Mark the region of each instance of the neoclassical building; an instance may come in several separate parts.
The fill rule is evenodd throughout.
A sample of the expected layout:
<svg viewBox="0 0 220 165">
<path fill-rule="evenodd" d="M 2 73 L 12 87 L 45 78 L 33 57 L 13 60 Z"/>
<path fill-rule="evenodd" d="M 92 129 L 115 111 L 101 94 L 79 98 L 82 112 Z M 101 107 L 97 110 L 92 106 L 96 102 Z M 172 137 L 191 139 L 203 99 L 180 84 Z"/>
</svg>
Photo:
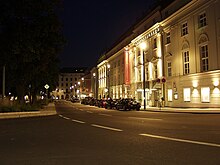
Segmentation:
<svg viewBox="0 0 220 165">
<path fill-rule="evenodd" d="M 60 70 L 59 79 L 57 86 L 55 91 L 52 91 L 52 95 L 57 99 L 69 99 L 72 97 L 79 97 L 80 92 L 81 88 L 80 83 L 81 79 L 84 75 L 86 71 L 87 68 L 85 67 L 66 67 L 68 68 L 63 68 Z M 82 92 L 81 93 L 82 95 Z"/>
<path fill-rule="evenodd" d="M 150 11 L 147 15 L 124 35 L 122 39 L 118 42 L 99 59 L 99 63 L 97 67 L 99 80 L 98 83 L 99 90 L 98 92 L 101 97 L 109 95 L 114 98 L 125 97 L 134 97 L 147 107 L 152 106 L 158 106 L 163 97 L 166 106 L 173 107 L 220 107 L 220 49 L 220 5 L 219 0 L 199 1 L 201 0 L 175 0 L 172 2 L 158 5 L 154 10 Z"/>
</svg>

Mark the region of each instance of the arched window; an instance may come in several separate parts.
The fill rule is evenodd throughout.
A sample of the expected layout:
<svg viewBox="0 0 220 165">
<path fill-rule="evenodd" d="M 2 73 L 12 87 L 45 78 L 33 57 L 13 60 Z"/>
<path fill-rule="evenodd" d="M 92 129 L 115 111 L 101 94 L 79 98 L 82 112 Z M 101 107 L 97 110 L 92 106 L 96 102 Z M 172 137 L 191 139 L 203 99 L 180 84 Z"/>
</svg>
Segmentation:
<svg viewBox="0 0 220 165">
<path fill-rule="evenodd" d="M 201 72 L 205 72 L 209 70 L 209 60 L 208 45 L 208 38 L 206 34 L 202 34 L 199 39 L 199 44 L 200 60 L 200 66 Z"/>
<path fill-rule="evenodd" d="M 183 44 L 182 48 L 182 52 L 183 64 L 183 72 L 184 76 L 185 74 L 189 74 L 190 72 L 190 61 L 189 48 L 189 44 L 186 40 Z"/>
</svg>

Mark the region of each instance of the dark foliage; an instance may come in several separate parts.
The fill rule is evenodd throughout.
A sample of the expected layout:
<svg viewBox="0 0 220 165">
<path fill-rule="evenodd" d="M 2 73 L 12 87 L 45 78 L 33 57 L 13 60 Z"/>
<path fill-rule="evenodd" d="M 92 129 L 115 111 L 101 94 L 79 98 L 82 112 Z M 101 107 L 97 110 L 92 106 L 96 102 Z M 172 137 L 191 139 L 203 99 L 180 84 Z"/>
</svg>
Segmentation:
<svg viewBox="0 0 220 165">
<path fill-rule="evenodd" d="M 0 9 L 0 55 L 1 53 L 0 62 L 0 66 L 6 65 L 7 87 L 14 89 L 21 101 L 23 100 L 23 96 L 28 93 L 32 95 L 34 100 L 37 93 L 44 88 L 44 84 L 49 84 L 51 90 L 56 85 L 59 69 L 59 65 L 58 56 L 64 45 L 64 39 L 61 30 L 61 25 L 58 18 L 57 11 L 60 4 L 60 0 L 6 0 L 1 2 Z"/>
</svg>

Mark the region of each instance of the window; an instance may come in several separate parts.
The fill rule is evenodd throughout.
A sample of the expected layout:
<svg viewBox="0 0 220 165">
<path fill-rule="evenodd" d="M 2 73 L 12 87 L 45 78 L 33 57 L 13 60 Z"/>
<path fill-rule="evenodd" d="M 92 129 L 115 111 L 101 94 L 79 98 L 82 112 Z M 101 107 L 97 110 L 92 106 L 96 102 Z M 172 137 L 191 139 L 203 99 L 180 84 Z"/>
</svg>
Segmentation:
<svg viewBox="0 0 220 165">
<path fill-rule="evenodd" d="M 183 25 L 182 23 L 181 34 L 183 36 L 188 34 L 188 28 L 187 23 L 184 23 Z"/>
<path fill-rule="evenodd" d="M 183 70 L 184 74 L 189 74 L 190 73 L 189 62 L 189 51 L 185 51 L 184 53 L 183 51 L 183 63 L 184 67 Z"/>
<path fill-rule="evenodd" d="M 206 18 L 206 13 L 202 13 L 204 14 L 199 15 L 199 24 L 198 22 L 199 28 L 203 27 L 207 25 Z"/>
<path fill-rule="evenodd" d="M 166 44 L 169 44 L 170 42 L 170 33 L 169 31 L 166 35 Z"/>
<path fill-rule="evenodd" d="M 140 49 L 139 51 L 138 49 L 137 60 L 137 65 L 138 65 L 142 64 L 141 53 Z"/>
<path fill-rule="evenodd" d="M 61 81 L 63 81 L 63 77 L 61 77 Z"/>
<path fill-rule="evenodd" d="M 208 87 L 202 87 L 201 90 L 201 102 L 210 102 L 210 88 Z"/>
<path fill-rule="evenodd" d="M 70 78 L 70 81 L 72 81 L 72 78 Z"/>
<path fill-rule="evenodd" d="M 155 64 L 154 67 L 155 79 L 159 76 L 158 75 L 157 64 Z"/>
<path fill-rule="evenodd" d="M 77 78 L 75 78 L 75 81 L 77 81 Z"/>
<path fill-rule="evenodd" d="M 168 73 L 168 77 L 172 76 L 172 73 L 171 62 L 167 62 L 167 67 L 168 71 L 167 69 Z"/>
<path fill-rule="evenodd" d="M 63 86 L 63 83 L 61 83 L 61 86 Z"/>
<path fill-rule="evenodd" d="M 141 73 L 141 68 L 138 68 L 138 81 L 141 81 L 142 71 Z"/>
<path fill-rule="evenodd" d="M 185 102 L 189 102 L 191 100 L 190 95 L 190 90 L 191 92 L 190 88 L 184 88 L 183 91 L 184 96 L 184 100 Z"/>
<path fill-rule="evenodd" d="M 209 68 L 208 61 L 209 63 L 208 58 L 208 46 L 206 45 L 202 46 L 200 48 L 201 65 L 201 72 L 204 72 L 209 70 Z"/>
<path fill-rule="evenodd" d="M 157 40 L 158 39 L 154 38 L 153 43 L 154 44 L 153 47 L 154 49 L 157 48 Z"/>
<path fill-rule="evenodd" d="M 145 68 L 145 74 L 146 80 L 149 80 L 149 70 L 147 65 Z"/>
<path fill-rule="evenodd" d="M 66 81 L 68 81 L 68 78 L 66 78 Z"/>
<path fill-rule="evenodd" d="M 172 94 L 173 96 L 172 92 L 173 93 L 172 90 L 173 89 L 168 89 L 168 101 L 171 102 L 172 100 Z"/>
<path fill-rule="evenodd" d="M 66 83 L 66 88 L 68 85 L 68 83 Z"/>
</svg>

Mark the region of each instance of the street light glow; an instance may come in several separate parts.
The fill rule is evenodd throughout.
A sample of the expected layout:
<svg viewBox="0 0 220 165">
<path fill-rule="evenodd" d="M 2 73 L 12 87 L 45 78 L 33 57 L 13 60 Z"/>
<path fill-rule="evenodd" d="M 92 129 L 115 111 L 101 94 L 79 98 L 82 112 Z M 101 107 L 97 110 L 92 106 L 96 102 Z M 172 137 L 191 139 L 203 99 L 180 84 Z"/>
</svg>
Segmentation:
<svg viewBox="0 0 220 165">
<path fill-rule="evenodd" d="M 145 42 L 141 42 L 143 43 L 140 43 L 140 47 L 142 50 L 146 49 L 147 46 Z"/>
</svg>

